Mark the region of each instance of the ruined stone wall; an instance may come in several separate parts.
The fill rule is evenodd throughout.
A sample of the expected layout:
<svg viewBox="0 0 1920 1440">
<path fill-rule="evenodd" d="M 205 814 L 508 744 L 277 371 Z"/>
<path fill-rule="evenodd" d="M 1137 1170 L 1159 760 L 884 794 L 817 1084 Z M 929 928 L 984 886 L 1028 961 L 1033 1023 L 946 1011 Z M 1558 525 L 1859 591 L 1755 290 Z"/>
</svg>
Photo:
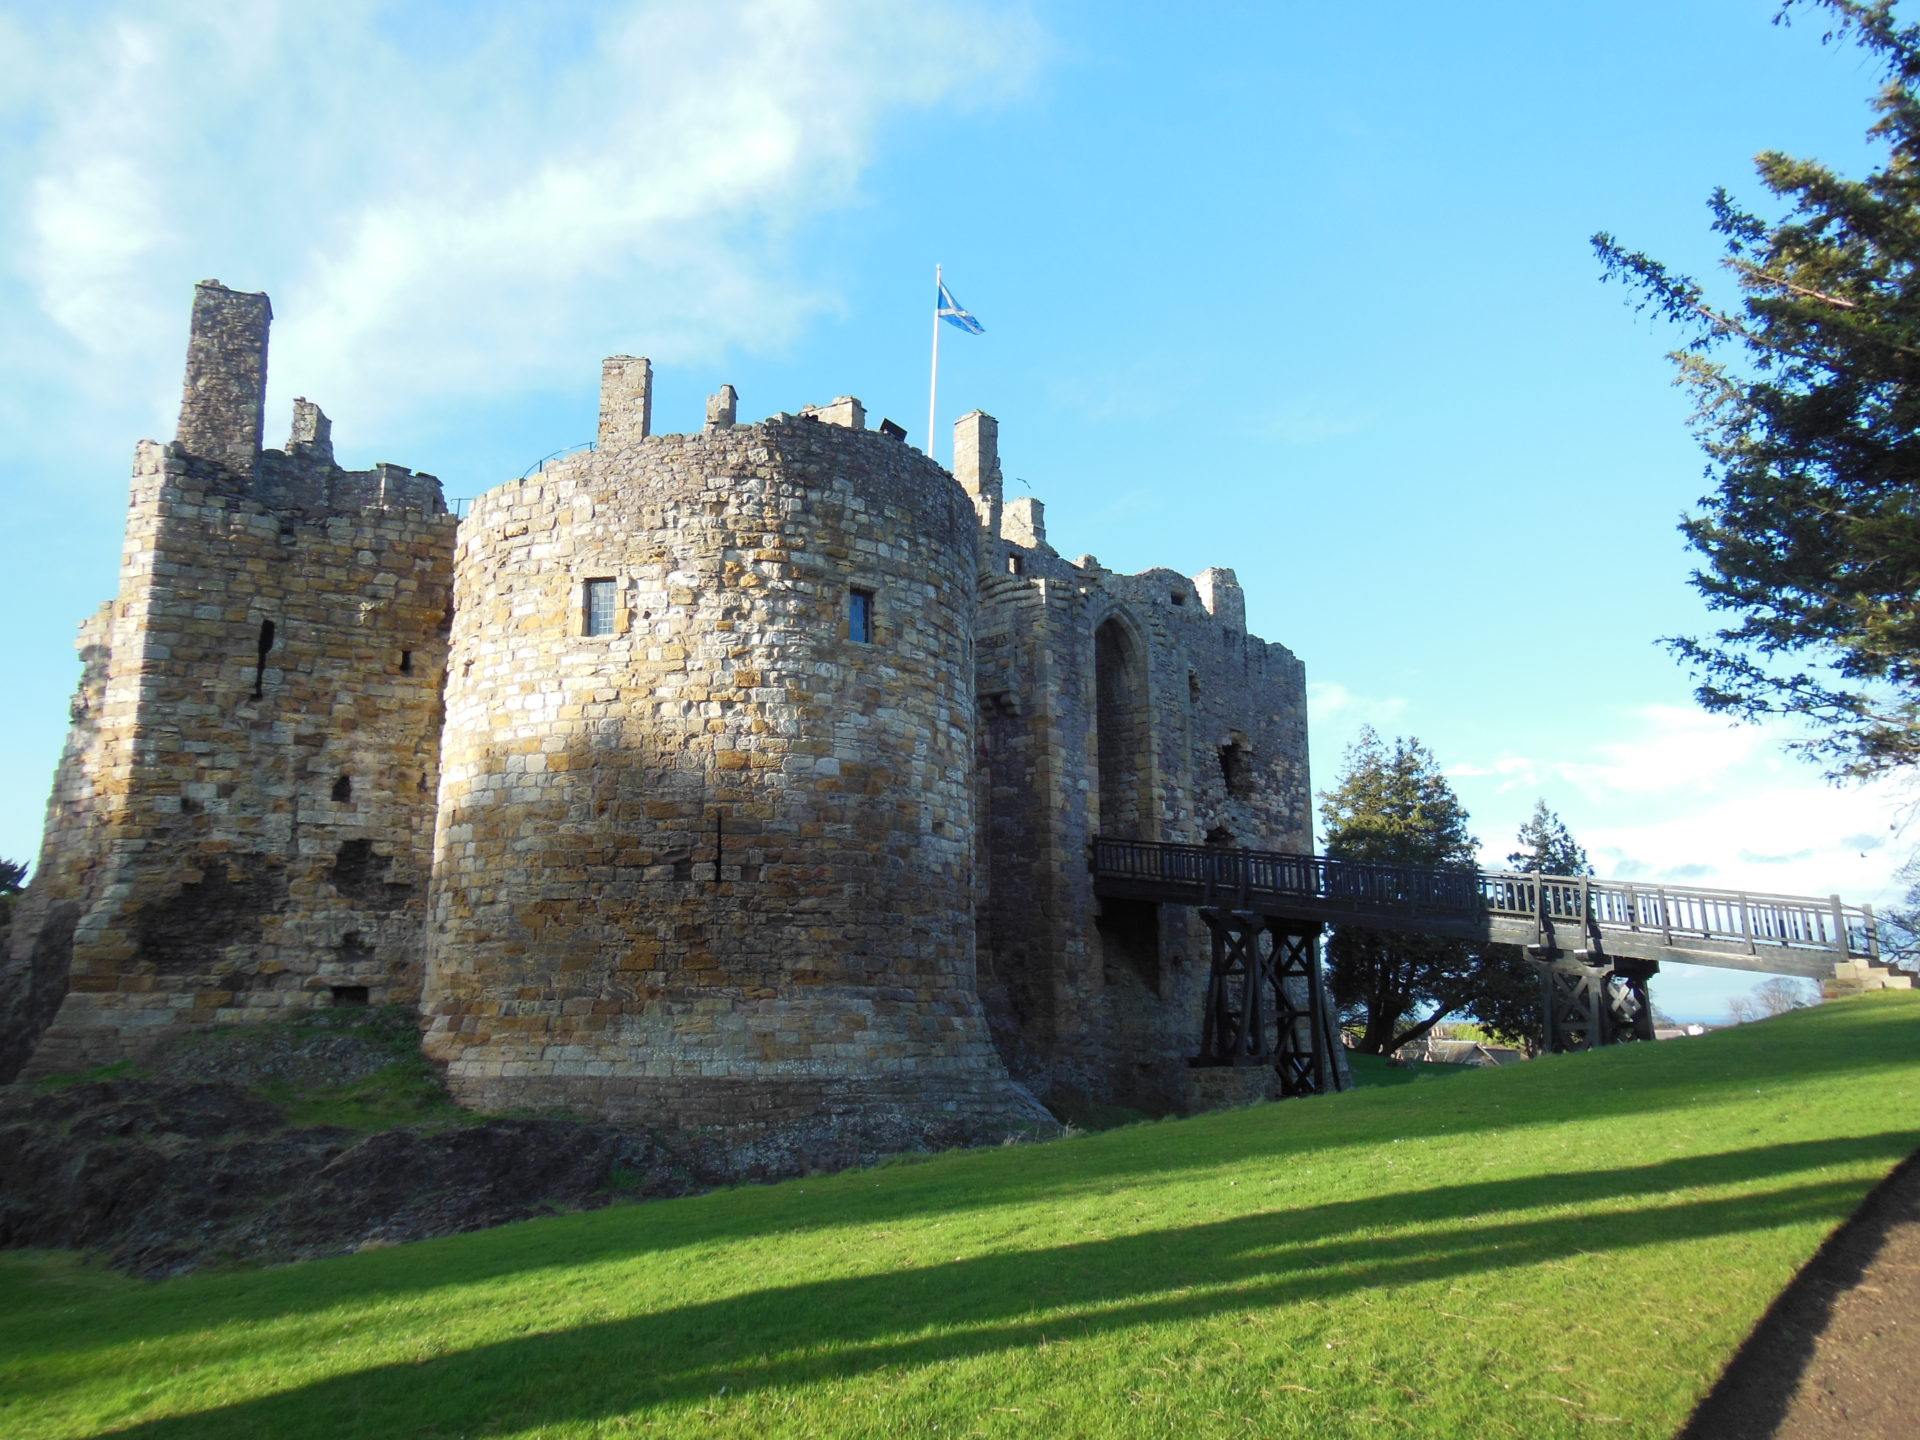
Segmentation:
<svg viewBox="0 0 1920 1440">
<path fill-rule="evenodd" d="M 410 1002 L 418 996 L 454 520 L 443 512 L 436 481 L 388 467 L 361 475 L 338 471 L 329 452 L 266 452 L 239 464 L 249 419 L 248 387 L 264 384 L 265 297 L 224 292 L 198 304 L 181 433 L 214 453 L 142 442 L 136 458 L 118 597 L 87 637 L 89 666 L 12 963 L 45 975 L 50 960 L 66 971 L 64 1000 L 28 1065 L 31 1074 L 134 1056 L 162 1035 L 196 1025 L 270 1015 L 292 1005 Z M 235 353 L 198 327 L 257 332 L 259 355 L 241 346 L 240 381 L 223 385 L 213 360 Z M 358 504 L 396 471 L 386 504 Z M 275 487 L 297 477 L 306 499 L 293 505 Z"/>
<path fill-rule="evenodd" d="M 741 426 L 731 386 L 711 398 L 701 434 L 653 436 L 651 365 L 631 355 L 605 361 L 597 447 L 482 497 L 457 527 L 433 478 L 391 465 L 342 470 L 320 407 L 299 399 L 285 449 L 260 450 L 269 309 L 265 298 L 205 282 L 196 296 L 178 441 L 138 448 L 118 598 L 82 631 L 83 676 L 39 866 L 0 967 L 0 1080 L 33 1049 L 33 1074 L 132 1056 L 178 1029 L 328 1003 L 420 1002 L 427 1046 L 462 1102 L 481 1109 L 556 1107 L 680 1128 L 883 1122 L 893 1144 L 981 1135 L 1037 1116 L 1008 1073 L 1054 1096 L 1188 1110 L 1209 943 L 1185 909 L 1097 900 L 1088 865 L 1096 834 L 1301 850 L 1311 848 L 1303 673 L 1289 652 L 1250 636 L 1232 572 L 1118 574 L 1052 550 L 1037 500 L 1004 500 L 992 416 L 959 421 L 952 477 L 897 438 L 869 431 L 853 398 Z M 871 633 L 850 634 L 857 595 Z"/>
<path fill-rule="evenodd" d="M 69 708 L 70 726 L 48 806 L 42 842 L 28 893 L 17 901 L 11 926 L 0 934 L 0 1070 L 0 1084 L 15 1077 L 30 1056 L 65 996 L 74 934 L 84 899 L 93 889 L 92 877 L 105 858 L 105 839 L 114 810 L 110 790 L 100 784 L 109 753 L 104 741 L 112 731 L 103 725 L 114 606 L 109 602 L 80 625 L 77 643 L 83 674 Z"/>
<path fill-rule="evenodd" d="M 1086 556 L 1068 563 L 1047 544 L 1041 506 L 1031 499 L 1002 503 L 994 434 L 969 416 L 956 429 L 957 478 L 995 531 L 983 546 L 979 634 L 981 945 L 982 996 L 1013 1071 L 1042 1094 L 1171 1110 L 1189 1108 L 1186 1057 L 1196 1050 L 1211 949 L 1199 917 L 1181 907 L 1102 901 L 1094 896 L 1088 860 L 1095 835 L 1310 851 L 1311 821 L 1303 666 L 1285 649 L 1247 634 L 1242 594 L 1230 571 L 1210 570 L 1190 579 L 1167 569 L 1117 576 Z"/>
<path fill-rule="evenodd" d="M 622 423 L 602 426 L 603 445 L 477 499 L 461 530 L 435 874 L 425 1042 L 465 1104 L 558 1106 L 671 1126 L 774 1124 L 820 1116 L 1007 1117 L 1025 1112 L 988 1040 L 975 989 L 971 777 L 975 519 L 945 473 L 902 444 L 854 426 L 789 417 L 738 427 L 724 391 L 702 435 L 645 436 L 640 406 L 610 394 Z M 871 641 L 849 637 L 850 594 L 871 596 Z M 591 633 L 589 584 L 611 585 L 604 633 Z M 622 356 L 607 384 L 638 372 Z"/>
</svg>

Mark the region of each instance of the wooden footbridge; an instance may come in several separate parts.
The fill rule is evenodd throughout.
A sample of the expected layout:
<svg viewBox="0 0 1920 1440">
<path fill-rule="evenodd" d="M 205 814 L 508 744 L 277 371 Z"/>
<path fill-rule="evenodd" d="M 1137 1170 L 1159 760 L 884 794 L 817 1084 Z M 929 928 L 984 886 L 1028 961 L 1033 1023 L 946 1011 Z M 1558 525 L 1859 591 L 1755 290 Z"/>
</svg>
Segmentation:
<svg viewBox="0 0 1920 1440">
<path fill-rule="evenodd" d="M 1653 1036 L 1646 982 L 1664 963 L 1698 964 L 1823 980 L 1888 975 L 1872 908 L 1818 898 L 1508 872 L 1455 870 L 1267 851 L 1103 838 L 1094 841 L 1092 867 L 1098 896 L 1196 906 L 1213 935 L 1213 965 L 1200 1064 L 1276 1064 L 1287 1094 L 1327 1089 L 1331 1043 L 1312 940 L 1329 923 L 1524 947 L 1540 972 L 1549 1049 L 1564 1051 Z"/>
</svg>

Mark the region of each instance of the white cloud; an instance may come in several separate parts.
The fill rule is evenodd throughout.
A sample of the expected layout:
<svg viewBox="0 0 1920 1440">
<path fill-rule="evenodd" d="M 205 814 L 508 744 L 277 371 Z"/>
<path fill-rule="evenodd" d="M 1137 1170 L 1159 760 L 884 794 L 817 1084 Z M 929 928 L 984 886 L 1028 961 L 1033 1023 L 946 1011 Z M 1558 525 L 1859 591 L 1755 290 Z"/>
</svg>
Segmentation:
<svg viewBox="0 0 1920 1440">
<path fill-rule="evenodd" d="M 1594 826 L 1583 835 L 1602 875 L 1788 894 L 1841 894 L 1851 900 L 1883 903 L 1898 894 L 1891 881 L 1906 847 L 1886 844 L 1902 824 L 1907 797 L 1904 787 L 1890 785 L 1840 790 L 1809 779 L 1747 787 L 1735 781 L 1686 814 Z M 1859 833 L 1863 821 L 1878 820 L 1880 844 L 1862 848 Z"/>
<path fill-rule="evenodd" d="M 258 1 L 219 7 L 176 1 L 116 4 L 30 21 L 43 98 L 26 124 L 8 128 L 6 254 L 48 329 L 107 387 L 171 370 L 185 286 L 206 276 L 275 296 L 275 372 L 364 424 L 448 395 L 473 400 L 573 378 L 581 355 L 644 347 L 658 360 L 710 358 L 725 346 L 778 347 L 835 300 L 833 276 L 798 277 L 785 263 L 787 236 L 811 215 L 856 200 L 859 178 L 891 120 L 916 108 L 993 100 L 1023 83 L 1044 45 L 1024 11 L 984 0 L 897 6 L 877 0 L 618 0 L 590 7 L 455 7 L 425 25 L 410 6 L 355 0 L 318 7 Z M 22 359 L 45 339 L 10 325 Z"/>
<path fill-rule="evenodd" d="M 1594 746 L 1592 755 L 1551 759 L 1505 754 L 1449 770 L 1476 817 L 1485 821 L 1505 809 L 1517 824 L 1536 795 L 1545 797 L 1585 845 L 1602 877 L 1796 894 L 1841 894 L 1852 902 L 1884 903 L 1900 893 L 1894 876 L 1915 838 L 1906 832 L 1914 797 L 1910 784 L 1893 781 L 1841 788 L 1825 783 L 1814 768 L 1784 751 L 1791 734 L 1777 727 L 1728 726 L 1723 719 L 1681 706 L 1647 706 L 1623 713 L 1626 737 Z M 1503 863 L 1513 826 L 1501 824 L 1482 852 L 1487 863 Z"/>
<path fill-rule="evenodd" d="M 1633 794 L 1711 793 L 1723 774 L 1761 764 L 1782 773 L 1808 774 L 1805 766 L 1779 753 L 1779 734 L 1756 726 L 1737 725 L 1692 707 L 1649 705 L 1627 712 L 1627 720 L 1636 732 L 1631 738 L 1599 744 L 1592 759 L 1546 759 L 1504 752 L 1487 761 L 1462 763 L 1448 769 L 1450 775 L 1492 777 L 1501 791 L 1535 792 L 1554 785 L 1570 786 L 1591 799 Z"/>
<path fill-rule="evenodd" d="M 1369 697 L 1360 695 L 1338 682 L 1310 681 L 1307 686 L 1310 728 L 1317 729 L 1324 725 L 1344 729 L 1355 729 L 1364 724 L 1380 725 L 1391 722 L 1406 709 L 1407 701 L 1401 697 Z"/>
<path fill-rule="evenodd" d="M 1349 404 L 1330 399 L 1318 404 L 1296 402 L 1250 418 L 1244 423 L 1248 432 L 1293 447 L 1308 447 L 1345 439 L 1374 429 L 1379 421 L 1376 413 L 1357 409 Z"/>
</svg>

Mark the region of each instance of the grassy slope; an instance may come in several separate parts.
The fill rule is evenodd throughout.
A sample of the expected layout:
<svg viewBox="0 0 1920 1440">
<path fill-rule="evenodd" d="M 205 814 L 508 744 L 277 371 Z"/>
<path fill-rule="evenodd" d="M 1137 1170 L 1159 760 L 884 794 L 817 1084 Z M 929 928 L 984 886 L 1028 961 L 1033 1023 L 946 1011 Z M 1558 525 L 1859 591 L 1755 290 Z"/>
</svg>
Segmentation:
<svg viewBox="0 0 1920 1440">
<path fill-rule="evenodd" d="M 1668 1436 L 1772 1297 L 1873 1183 L 1920 1141 L 1920 994 L 1880 994 L 1716 1035 L 1096 1135 L 562 1218 L 279 1270 L 209 1274 L 147 1287 L 42 1254 L 0 1262 L 0 1431 L 14 1437 L 127 1433 L 144 1437 L 713 1435 L 1118 1436 L 1568 1435 L 1602 1420 L 1609 1435 Z"/>
</svg>

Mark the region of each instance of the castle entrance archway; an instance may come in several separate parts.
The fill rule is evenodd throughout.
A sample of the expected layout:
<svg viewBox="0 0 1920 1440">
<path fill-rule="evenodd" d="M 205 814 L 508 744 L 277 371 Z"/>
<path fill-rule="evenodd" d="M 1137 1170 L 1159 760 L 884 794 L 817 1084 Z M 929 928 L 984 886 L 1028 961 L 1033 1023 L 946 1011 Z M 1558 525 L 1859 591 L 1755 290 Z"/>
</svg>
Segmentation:
<svg viewBox="0 0 1920 1440">
<path fill-rule="evenodd" d="M 1094 638 L 1096 720 L 1094 741 L 1100 811 L 1099 834 L 1126 839 L 1151 839 L 1151 709 L 1144 648 L 1134 631 L 1116 615 L 1098 626 Z"/>
</svg>

